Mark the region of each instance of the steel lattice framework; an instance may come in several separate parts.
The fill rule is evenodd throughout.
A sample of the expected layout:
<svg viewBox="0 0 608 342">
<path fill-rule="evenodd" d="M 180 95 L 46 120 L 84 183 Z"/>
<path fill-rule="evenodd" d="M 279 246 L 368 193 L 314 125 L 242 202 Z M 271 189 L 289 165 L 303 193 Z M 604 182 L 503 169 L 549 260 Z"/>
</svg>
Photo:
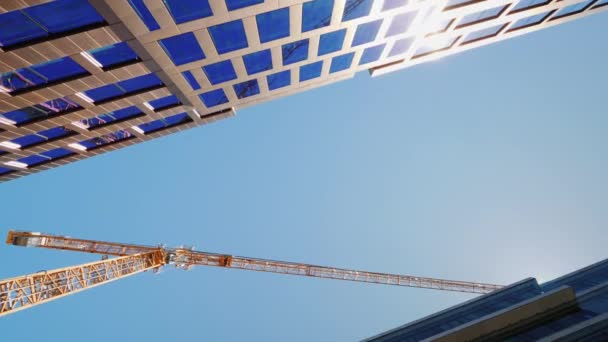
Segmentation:
<svg viewBox="0 0 608 342">
<path fill-rule="evenodd" d="M 55 33 L 50 26 L 44 37 L 12 43 L 0 41 L 0 182 L 232 116 L 237 109 L 353 77 L 355 73 L 365 70 L 376 76 L 601 12 L 608 8 L 606 0 L 308 0 L 250 1 L 253 5 L 239 8 L 228 5 L 232 0 L 210 1 L 206 16 L 194 16 L 195 8 L 180 14 L 170 0 L 115 1 L 111 0 L 5 0 L 0 3 L 0 31 L 10 31 L 8 18 L 30 17 L 44 8 L 66 10 L 78 3 L 98 13 L 100 20 Z M 105 65 L 97 54 L 104 49 L 125 42 L 134 57 L 117 64 Z M 223 37 L 215 35 L 227 25 L 236 26 L 242 36 L 239 47 L 222 48 Z M 45 72 L 47 66 L 60 60 L 78 71 L 57 79 Z M 133 90 L 129 81 L 152 76 L 156 82 Z M 280 14 L 285 21 L 269 28 L 262 25 L 266 16 Z M 119 93 L 99 100 L 92 94 L 115 86 Z M 177 61 L 172 53 L 197 49 L 201 52 Z M 251 70 L 248 60 L 252 58 L 266 57 Z M 156 101 L 174 97 L 170 104 L 155 106 Z M 173 52 L 171 45 L 187 36 L 189 43 L 178 44 Z M 223 70 L 217 78 L 214 70 Z M 36 25 L 45 24 L 42 17 Z"/>
<path fill-rule="evenodd" d="M 172 248 L 116 243 L 81 239 L 30 232 L 9 231 L 6 243 L 18 246 L 65 250 L 99 254 L 104 255 L 102 261 L 14 278 L 0 281 L 0 316 L 52 300 L 124 277 L 148 270 L 156 270 L 163 266 L 170 264 L 181 269 L 187 270 L 194 266 L 210 266 L 339 280 L 460 292 L 485 294 L 501 288 L 503 286 L 483 283 L 450 280 L 354 270 L 306 264 L 195 251 L 190 248 Z M 111 260 L 107 256 L 117 256 Z"/>
<path fill-rule="evenodd" d="M 47 271 L 0 281 L 0 316 L 8 314 L 72 294 L 122 278 L 156 268 L 161 262 L 162 254 L 155 252 L 148 252 L 99 261 L 76 266 Z"/>
</svg>

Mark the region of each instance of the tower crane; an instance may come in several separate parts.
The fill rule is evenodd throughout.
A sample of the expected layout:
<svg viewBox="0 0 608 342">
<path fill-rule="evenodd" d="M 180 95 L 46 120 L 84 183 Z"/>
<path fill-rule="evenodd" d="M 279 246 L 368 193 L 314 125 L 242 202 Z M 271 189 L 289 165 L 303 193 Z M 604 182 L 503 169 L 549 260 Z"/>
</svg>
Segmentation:
<svg viewBox="0 0 608 342">
<path fill-rule="evenodd" d="M 5 315 L 117 280 L 146 271 L 158 271 L 162 266 L 170 265 L 186 270 L 194 266 L 211 266 L 322 278 L 421 288 L 483 294 L 496 290 L 503 286 L 498 285 L 470 282 L 361 271 L 291 262 L 279 261 L 204 252 L 182 247 L 170 248 L 163 246 L 151 246 L 88 240 L 34 232 L 16 231 L 10 230 L 6 242 L 11 245 L 83 252 L 103 255 L 99 261 L 21 276 L 0 281 L 0 316 Z"/>
</svg>

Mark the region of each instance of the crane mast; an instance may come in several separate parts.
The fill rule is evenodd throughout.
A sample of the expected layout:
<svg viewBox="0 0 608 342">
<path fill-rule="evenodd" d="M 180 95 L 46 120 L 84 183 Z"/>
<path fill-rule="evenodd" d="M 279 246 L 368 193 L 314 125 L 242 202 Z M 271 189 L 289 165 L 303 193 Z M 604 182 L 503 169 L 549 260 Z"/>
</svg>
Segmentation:
<svg viewBox="0 0 608 342">
<path fill-rule="evenodd" d="M 17 246 L 45 248 L 83 252 L 103 255 L 101 261 L 8 279 L 0 281 L 0 316 L 52 300 L 134 274 L 149 270 L 156 270 L 165 265 L 171 265 L 187 270 L 194 266 L 210 266 L 285 274 L 360 282 L 483 294 L 499 289 L 500 285 L 461 281 L 353 270 L 331 267 L 289 262 L 196 251 L 191 248 L 168 248 L 164 246 L 151 246 L 88 240 L 33 232 L 9 231 L 6 243 Z M 116 258 L 107 259 L 108 255 Z"/>
</svg>

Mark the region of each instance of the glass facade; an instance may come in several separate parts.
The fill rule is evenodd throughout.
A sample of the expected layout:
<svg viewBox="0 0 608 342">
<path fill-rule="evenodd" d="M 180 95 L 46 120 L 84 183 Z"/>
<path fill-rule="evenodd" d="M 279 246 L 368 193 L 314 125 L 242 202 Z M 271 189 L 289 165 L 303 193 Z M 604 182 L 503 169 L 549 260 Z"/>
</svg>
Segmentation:
<svg viewBox="0 0 608 342">
<path fill-rule="evenodd" d="M 148 134 L 163 130 L 168 128 L 177 126 L 186 123 L 191 122 L 192 120 L 187 113 L 181 113 L 172 115 L 165 118 L 156 120 L 140 125 L 136 126 L 139 132 L 144 134 Z"/>
<path fill-rule="evenodd" d="M 132 62 L 139 60 L 139 58 L 135 52 L 124 42 L 118 43 L 87 51 L 88 53 L 95 61 L 99 63 L 101 67 L 106 68 L 114 67 L 119 65 L 123 65 L 127 63 Z"/>
<path fill-rule="evenodd" d="M 177 66 L 206 58 L 205 55 L 196 38 L 192 32 L 188 32 L 183 34 L 160 40 L 159 43 L 174 64 Z"/>
<path fill-rule="evenodd" d="M 43 38 L 47 39 L 56 35 L 75 30 L 83 29 L 95 25 L 101 25 L 105 23 L 104 19 L 99 14 L 86 0 L 56 0 L 18 10 L 7 12 L 0 15 L 0 47 L 11 47 L 16 45 L 29 43 Z"/>
<path fill-rule="evenodd" d="M 242 20 L 233 21 L 214 26 L 213 26 L 208 29 L 218 54 L 222 54 L 248 47 L 248 42 Z"/>
<path fill-rule="evenodd" d="M 284 8 L 260 14 L 256 16 L 256 18 L 260 42 L 264 43 L 283 38 L 288 37 L 290 33 L 289 8 Z"/>
<path fill-rule="evenodd" d="M 505 288 L 427 317 L 415 322 L 373 337 L 365 341 L 392 342 L 430 340 L 448 331 L 455 334 L 461 329 L 469 329 L 468 334 L 479 333 L 478 337 L 482 339 L 506 341 L 536 341 L 543 338 L 553 340 L 553 336 L 567 329 L 572 333 L 576 332 L 580 336 L 586 336 L 585 330 L 590 333 L 597 332 L 597 324 L 586 324 L 591 320 L 608 313 L 608 259 L 539 286 L 534 279 L 525 280 Z M 553 305 L 544 304 L 545 311 L 537 312 L 530 318 L 519 318 L 512 315 L 514 307 L 524 302 L 532 306 L 550 291 L 564 288 L 569 287 L 575 291 L 577 298 L 575 302 L 562 290 L 551 293 Z M 465 325 L 478 319 L 479 325 Z M 524 310 L 517 311 L 523 315 L 530 311 Z M 605 325 L 608 329 L 608 318 Z M 584 341 L 594 341 L 594 339 L 588 339 Z M 561 305 L 557 300 L 562 300 Z"/>
<path fill-rule="evenodd" d="M 553 19 L 580 17 L 606 8 L 606 0 L 582 0 L 573 2 L 540 0 L 500 0 L 491 2 L 475 0 L 449 0 L 445 2 L 401 0 L 316 0 L 294 1 L 232 0 L 129 0 L 123 1 L 51 0 L 45 1 L 11 1 L 0 15 L 0 100 L 4 112 L 0 112 L 0 142 L 18 148 L 31 146 L 55 139 L 52 145 L 56 147 L 104 133 L 149 129 L 146 112 L 159 121 L 188 110 L 188 115 L 224 117 L 241 106 L 259 102 L 313 88 L 364 71 L 379 75 L 524 33 L 562 22 Z M 63 127 L 85 136 L 62 141 L 68 135 L 51 138 L 37 133 Z M 17 159 L 25 155 L 14 150 L 1 152 L 0 164 L 13 168 L 7 162 L 20 163 Z M 9 176 L 0 178 L 0 182 L 27 173 L 17 170 Z M 106 136 L 101 148 L 119 139 Z M 80 156 L 88 156 L 86 146 L 78 145 Z M 211 120 L 194 120 L 198 126 Z M 133 139 L 145 139 L 141 133 Z"/>
<path fill-rule="evenodd" d="M 64 57 L 62 58 L 20 69 L 0 74 L 0 89 L 4 89 L 7 93 L 12 93 L 25 90 L 32 88 L 38 88 L 69 79 L 90 74 L 70 57 Z"/>
<path fill-rule="evenodd" d="M 155 74 L 151 73 L 115 83 L 85 91 L 84 95 L 94 103 L 98 103 L 144 91 L 151 89 L 157 88 L 163 85 L 162 81 L 158 78 Z"/>
<path fill-rule="evenodd" d="M 209 4 L 208 0 L 163 0 L 173 19 L 176 24 L 181 24 L 187 22 L 212 16 L 213 14 L 212 10 Z"/>
<path fill-rule="evenodd" d="M 84 129 L 91 130 L 98 128 L 103 127 L 120 122 L 141 116 L 145 114 L 136 106 L 131 106 L 126 108 L 106 113 L 93 117 L 80 120 L 72 123 L 76 126 Z"/>
</svg>

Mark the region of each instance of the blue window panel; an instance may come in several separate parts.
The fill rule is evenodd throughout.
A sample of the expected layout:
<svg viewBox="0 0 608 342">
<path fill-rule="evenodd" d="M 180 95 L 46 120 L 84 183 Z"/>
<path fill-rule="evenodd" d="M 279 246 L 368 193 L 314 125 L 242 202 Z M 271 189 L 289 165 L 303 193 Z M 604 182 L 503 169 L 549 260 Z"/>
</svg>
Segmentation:
<svg viewBox="0 0 608 342">
<path fill-rule="evenodd" d="M 134 137 L 129 131 L 123 130 L 119 130 L 119 131 L 90 139 L 79 142 L 78 144 L 82 146 L 87 150 L 91 150 L 96 148 L 123 141 L 124 141 Z"/>
<path fill-rule="evenodd" d="M 408 4 L 409 2 L 409 0 L 385 0 L 383 5 L 382 10 L 383 11 L 394 9 L 400 7 L 402 7 Z"/>
<path fill-rule="evenodd" d="M 247 71 L 248 75 L 252 75 L 261 72 L 272 69 L 273 65 L 272 62 L 272 58 L 271 49 L 261 50 L 263 51 L 256 52 L 243 56 L 244 65 Z"/>
<path fill-rule="evenodd" d="M 288 86 L 291 84 L 291 74 L 290 70 L 286 70 L 281 72 L 273 74 L 267 76 L 267 81 L 269 90 L 273 90 Z"/>
<path fill-rule="evenodd" d="M 330 25 L 334 4 L 334 0 L 314 0 L 303 3 L 302 26 L 302 32 L 306 32 L 323 27 Z"/>
<path fill-rule="evenodd" d="M 22 158 L 16 161 L 25 164 L 28 168 L 39 165 L 76 154 L 69 150 L 62 148 L 57 148 L 38 154 L 40 155 L 33 155 Z"/>
<path fill-rule="evenodd" d="M 457 38 L 453 38 L 451 39 L 444 39 L 441 41 L 435 44 L 427 45 L 421 45 L 416 51 L 413 57 L 414 58 L 420 57 L 424 55 L 426 55 L 440 51 L 448 49 L 455 43 L 456 39 Z"/>
<path fill-rule="evenodd" d="M 87 51 L 95 60 L 101 64 L 103 68 L 106 68 L 131 62 L 135 61 L 139 59 L 136 53 L 130 48 L 128 44 L 124 42 L 118 43 L 91 50 Z"/>
<path fill-rule="evenodd" d="M 251 80 L 233 85 L 234 90 L 238 98 L 240 99 L 256 95 L 260 93 L 258 82 L 255 78 L 254 80 Z"/>
<path fill-rule="evenodd" d="M 151 74 L 143 75 L 113 84 L 107 85 L 93 89 L 84 92 L 86 96 L 96 102 L 104 101 L 113 98 L 158 87 L 163 85 L 162 81 L 154 74 L 152 72 Z"/>
<path fill-rule="evenodd" d="M 33 66 L 31 68 L 49 80 L 47 82 L 51 82 L 89 73 L 77 63 L 69 57 L 65 57 L 58 59 L 54 60 L 44 63 Z"/>
<path fill-rule="evenodd" d="M 47 101 L 33 107 L 42 109 L 42 108 L 46 110 L 57 114 L 60 113 L 74 110 L 81 109 L 81 106 L 67 98 L 60 98 L 48 101 Z"/>
<path fill-rule="evenodd" d="M 87 1 L 77 0 L 58 0 L 26 8 L 22 10 L 33 20 L 41 25 L 51 34 L 56 34 L 96 24 L 104 23 L 104 19 Z"/>
<path fill-rule="evenodd" d="M 63 114 L 81 108 L 78 104 L 66 98 L 59 98 L 36 105 L 28 107 L 2 114 L 0 114 L 0 120 L 8 124 L 19 126 L 25 124 L 38 120 Z"/>
<path fill-rule="evenodd" d="M 153 100 L 148 102 L 148 104 L 156 111 L 170 107 L 175 106 L 180 104 L 180 102 L 176 96 L 175 95 L 171 95 L 158 99 Z"/>
<path fill-rule="evenodd" d="M 577 4 L 575 4 L 561 8 L 555 15 L 553 18 L 559 18 L 564 17 L 582 12 L 588 6 L 593 2 L 593 0 L 589 0 L 589 1 L 582 2 Z"/>
<path fill-rule="evenodd" d="M 378 32 L 382 23 L 382 19 L 358 25 L 352 44 L 352 47 L 364 44 L 371 42 L 375 40 Z"/>
<path fill-rule="evenodd" d="M 144 133 L 142 134 L 147 134 L 155 132 L 161 130 L 165 128 L 165 124 L 161 119 L 143 124 L 136 126 Z"/>
<path fill-rule="evenodd" d="M 145 115 L 137 106 L 131 106 L 116 111 L 102 114 L 95 117 L 81 120 L 77 122 L 82 127 L 88 129 L 93 129 L 126 120 Z"/>
<path fill-rule="evenodd" d="M 463 44 L 465 44 L 480 40 L 482 39 L 491 37 L 496 35 L 506 24 L 502 24 L 500 25 L 494 26 L 484 29 L 476 31 L 473 32 L 468 34 L 463 41 Z"/>
<path fill-rule="evenodd" d="M 411 37 L 395 41 L 394 45 L 389 53 L 389 57 L 405 53 L 408 51 L 413 41 Z"/>
<path fill-rule="evenodd" d="M 64 127 L 56 127 L 50 129 L 39 132 L 36 134 L 43 136 L 48 140 L 50 140 L 59 138 L 75 133 L 75 132 L 71 130 Z"/>
<path fill-rule="evenodd" d="M 57 148 L 41 153 L 41 155 L 49 158 L 52 160 L 56 160 L 65 157 L 70 156 L 75 154 L 75 153 L 69 150 L 62 148 Z"/>
<path fill-rule="evenodd" d="M 209 65 L 203 67 L 204 72 L 212 85 L 216 85 L 230 80 L 236 79 L 237 77 L 235 70 L 230 60 L 225 60 L 227 61 L 223 61 Z"/>
<path fill-rule="evenodd" d="M 193 121 L 192 120 L 189 115 L 185 112 L 184 112 L 163 118 L 167 126 L 165 127 L 170 127 L 184 123 L 189 122 Z"/>
<path fill-rule="evenodd" d="M 602 7 L 608 5 L 608 0 L 601 0 L 599 1 L 595 4 L 593 8 L 595 9 L 596 8 Z"/>
<path fill-rule="evenodd" d="M 320 36 L 319 46 L 318 51 L 318 56 L 320 56 L 334 52 L 342 49 L 343 44 L 346 32 L 346 29 L 342 29 L 337 31 L 326 33 Z"/>
<path fill-rule="evenodd" d="M 320 61 L 318 62 L 317 62 L 301 66 L 300 69 L 300 74 L 299 81 L 302 82 L 319 77 L 321 75 L 323 63 L 324 62 Z"/>
<path fill-rule="evenodd" d="M 30 69 L 24 68 L 26 69 L 20 69 L 13 71 L 0 74 L 0 85 L 1 89 L 10 93 L 11 92 L 17 91 L 41 85 L 48 81 L 40 75 L 34 72 Z"/>
<path fill-rule="evenodd" d="M 543 13 L 520 19 L 513 24 L 509 30 L 510 31 L 532 26 L 536 25 L 542 22 L 546 17 L 550 15 L 551 11 L 548 11 Z"/>
<path fill-rule="evenodd" d="M 43 86 L 49 83 L 56 82 L 70 78 L 88 74 L 87 71 L 69 57 L 61 58 L 39 64 L 26 68 L 20 69 L 6 73 L 0 74 L 0 86 L 10 92 L 28 89 L 34 87 Z"/>
<path fill-rule="evenodd" d="M 459 7 L 466 4 L 472 3 L 478 1 L 476 0 L 448 0 L 446 4 L 445 8 L 452 8 Z"/>
<path fill-rule="evenodd" d="M 517 3 L 510 13 L 516 12 L 535 7 L 544 5 L 550 2 L 550 0 L 521 0 L 521 1 Z"/>
<path fill-rule="evenodd" d="M 342 19 L 343 22 L 355 19 L 369 15 L 372 6 L 374 1 L 372 0 L 346 0 L 345 7 Z"/>
<path fill-rule="evenodd" d="M 136 126 L 145 134 L 151 133 L 192 121 L 192 120 L 186 112 L 181 113 L 150 122 Z"/>
<path fill-rule="evenodd" d="M 11 142 L 15 144 L 20 146 L 20 148 L 24 148 L 48 141 L 50 141 L 64 137 L 76 133 L 71 130 L 64 127 L 57 127 L 38 132 L 36 134 L 32 134 L 24 136 L 11 140 Z"/>
<path fill-rule="evenodd" d="M 85 95 L 91 99 L 95 102 L 103 101 L 112 98 L 120 96 L 124 94 L 123 90 L 122 90 L 114 84 L 110 84 L 104 86 L 89 90 L 85 92 Z"/>
<path fill-rule="evenodd" d="M 41 27 L 31 20 L 26 15 L 19 11 L 12 11 L 6 13 L 0 14 L 0 47 L 7 47 L 28 41 L 29 40 L 33 40 L 47 36 L 47 32 Z"/>
<path fill-rule="evenodd" d="M 30 156 L 18 159 L 17 162 L 25 164 L 28 167 L 36 166 L 51 161 L 51 159 L 38 155 L 32 155 Z"/>
<path fill-rule="evenodd" d="M 333 73 L 341 71 L 348 69 L 351 65 L 353 60 L 354 54 L 354 52 L 352 52 L 347 54 L 339 56 L 334 57 L 331 62 L 330 69 L 330 73 Z"/>
<path fill-rule="evenodd" d="M 170 13 L 175 23 L 179 24 L 203 18 L 214 15 L 208 1 L 209 0 L 163 0 Z"/>
<path fill-rule="evenodd" d="M 256 16 L 256 20 L 260 39 L 260 42 L 263 43 L 290 36 L 289 7 L 284 8 L 260 14 Z"/>
<path fill-rule="evenodd" d="M 282 53 L 283 65 L 287 65 L 299 62 L 307 59 L 308 57 L 309 39 L 304 39 L 306 40 L 302 40 L 295 42 L 286 44 L 282 46 Z"/>
<path fill-rule="evenodd" d="M 126 108 L 125 108 L 109 113 L 115 120 L 116 121 L 124 120 L 145 114 L 136 106 L 131 106 Z"/>
<path fill-rule="evenodd" d="M 218 105 L 223 104 L 228 102 L 228 100 L 223 89 L 220 88 L 209 92 L 204 93 L 199 95 L 199 97 L 205 105 L 206 107 L 210 108 Z"/>
<path fill-rule="evenodd" d="M 14 144 L 18 145 L 19 148 L 24 148 L 44 142 L 47 140 L 43 137 L 35 134 L 32 134 L 24 136 L 11 140 L 10 142 Z"/>
<path fill-rule="evenodd" d="M 160 29 L 159 25 L 145 4 L 143 0 L 128 0 L 131 6 L 136 13 L 145 24 L 149 31 L 154 31 Z"/>
<path fill-rule="evenodd" d="M 191 71 L 184 71 L 186 72 L 182 72 L 183 77 L 184 77 L 193 90 L 197 90 L 201 88 L 200 84 L 197 81 Z"/>
<path fill-rule="evenodd" d="M 160 40 L 159 43 L 171 60 L 177 66 L 200 60 L 206 57 L 195 36 L 191 31 L 186 33 Z"/>
<path fill-rule="evenodd" d="M 446 18 L 433 23 L 428 27 L 429 31 L 429 33 L 438 33 L 445 32 L 448 28 L 451 23 L 452 23 L 453 19 L 447 18 Z"/>
<path fill-rule="evenodd" d="M 382 54 L 386 44 L 383 44 L 379 45 L 367 48 L 364 50 L 360 59 L 359 65 L 363 65 L 369 63 L 374 62 L 378 60 Z"/>
<path fill-rule="evenodd" d="M 229 11 L 237 10 L 238 9 L 255 5 L 263 3 L 264 0 L 226 0 L 226 4 Z"/>
<path fill-rule="evenodd" d="M 162 81 L 153 73 L 148 74 L 140 76 L 126 80 L 118 82 L 117 85 L 123 89 L 126 93 L 130 93 L 152 88 L 157 87 L 163 85 Z"/>
<path fill-rule="evenodd" d="M 416 16 L 416 12 L 409 12 L 394 16 L 388 29 L 385 37 L 389 37 L 400 34 L 405 33 L 409 28 L 412 22 Z"/>
<path fill-rule="evenodd" d="M 499 6 L 497 7 L 478 12 L 466 15 L 458 22 L 458 27 L 462 27 L 475 23 L 496 18 L 500 15 L 506 6 Z"/>
<path fill-rule="evenodd" d="M 15 171 L 14 170 L 2 167 L 0 167 L 0 175 L 5 175 L 10 173 Z M 1 17 L 0 19 L 1 21 Z"/>
<path fill-rule="evenodd" d="M 85 128 L 89 129 L 93 129 L 97 128 L 113 123 L 117 121 L 117 120 L 112 114 L 114 113 L 107 113 L 99 115 L 99 116 L 88 119 L 83 119 L 80 121 Z"/>
<path fill-rule="evenodd" d="M 208 29 L 218 53 L 222 54 L 248 47 L 247 39 L 242 20 L 233 21 L 210 27 Z"/>
</svg>

